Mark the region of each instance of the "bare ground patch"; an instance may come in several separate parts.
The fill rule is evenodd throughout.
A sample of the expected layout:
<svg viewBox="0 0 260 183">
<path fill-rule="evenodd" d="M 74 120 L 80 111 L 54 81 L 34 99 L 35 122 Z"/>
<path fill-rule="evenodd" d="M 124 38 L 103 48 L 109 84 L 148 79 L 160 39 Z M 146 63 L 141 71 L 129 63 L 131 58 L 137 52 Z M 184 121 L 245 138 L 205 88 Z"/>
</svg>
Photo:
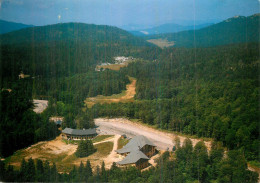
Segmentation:
<svg viewBox="0 0 260 183">
<path fill-rule="evenodd" d="M 49 141 L 43 141 L 33 145 L 25 149 L 20 150 L 6 160 L 7 164 L 13 165 L 17 169 L 18 169 L 23 158 L 27 161 L 29 158 L 36 159 L 40 159 L 44 161 L 47 160 L 51 163 L 55 163 L 59 172 L 68 172 L 72 169 L 74 165 L 78 166 L 82 160 L 83 164 L 89 159 L 93 168 L 94 167 L 101 164 L 104 159 L 110 154 L 113 148 L 114 141 L 115 137 L 110 135 L 111 136 L 101 136 L 100 139 L 96 139 L 99 141 L 94 143 L 94 147 L 98 150 L 96 152 L 89 156 L 85 158 L 77 158 L 74 153 L 75 153 L 78 145 L 76 144 L 69 144 L 62 140 L 62 137 L 60 136 L 53 140 Z"/>
<path fill-rule="evenodd" d="M 145 136 L 152 141 L 156 145 L 158 149 L 163 150 L 167 150 L 167 149 L 171 150 L 174 144 L 173 145 L 173 140 L 177 135 L 180 139 L 181 145 L 187 137 L 183 136 L 173 133 L 165 132 L 146 126 L 139 123 L 136 123 L 124 118 L 115 118 L 111 119 L 103 118 L 97 118 L 96 120 L 95 118 L 95 123 L 98 127 L 101 133 L 104 134 L 125 134 L 129 137 L 133 137 L 137 135 L 143 135 Z M 197 142 L 198 142 L 202 140 L 203 139 L 190 138 L 194 146 Z M 207 146 L 208 150 L 211 148 L 211 141 L 204 141 L 205 145 Z"/>
<path fill-rule="evenodd" d="M 126 102 L 130 102 L 134 100 L 134 97 L 136 93 L 135 88 L 136 90 L 136 79 L 129 77 L 131 83 L 126 86 L 126 90 L 119 94 L 115 94 L 111 96 L 105 96 L 99 95 L 96 97 L 87 98 L 85 101 L 85 105 L 86 104 L 88 108 L 90 108 L 94 105 L 98 103 L 102 104 L 105 103 L 111 103 Z"/>
<path fill-rule="evenodd" d="M 151 39 L 146 41 L 149 42 L 158 46 L 161 48 L 166 48 L 174 45 L 174 42 L 173 41 L 169 41 L 166 39 Z"/>
</svg>

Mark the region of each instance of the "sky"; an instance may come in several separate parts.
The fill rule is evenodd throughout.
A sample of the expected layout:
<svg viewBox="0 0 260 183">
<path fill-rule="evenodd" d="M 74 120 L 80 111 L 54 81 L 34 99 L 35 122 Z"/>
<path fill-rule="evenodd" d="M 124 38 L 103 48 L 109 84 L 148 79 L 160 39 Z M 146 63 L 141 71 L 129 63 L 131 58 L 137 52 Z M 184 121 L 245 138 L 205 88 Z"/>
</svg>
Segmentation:
<svg viewBox="0 0 260 183">
<path fill-rule="evenodd" d="M 110 25 L 121 26 L 126 25 L 153 26 L 167 23 L 190 24 L 195 22 L 195 24 L 206 23 L 214 23 L 237 15 L 248 16 L 259 12 L 260 4 L 260 0 L 0 0 L 0 19 L 10 21 L 34 25 L 44 25 L 65 22 L 78 22 Z"/>
</svg>

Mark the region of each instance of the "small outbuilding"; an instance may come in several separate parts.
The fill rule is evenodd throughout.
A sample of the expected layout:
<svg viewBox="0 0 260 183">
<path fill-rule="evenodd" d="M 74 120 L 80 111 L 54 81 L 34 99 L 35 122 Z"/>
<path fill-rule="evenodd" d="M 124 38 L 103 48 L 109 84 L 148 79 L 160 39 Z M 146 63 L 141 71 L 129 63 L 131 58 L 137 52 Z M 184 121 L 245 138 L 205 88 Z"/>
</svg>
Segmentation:
<svg viewBox="0 0 260 183">
<path fill-rule="evenodd" d="M 81 129 L 83 130 L 78 129 L 64 128 L 66 129 L 62 130 L 62 137 L 63 139 L 72 140 L 82 140 L 91 139 L 95 137 L 96 135 L 97 137 L 97 133 L 95 128 L 85 129 Z"/>
</svg>

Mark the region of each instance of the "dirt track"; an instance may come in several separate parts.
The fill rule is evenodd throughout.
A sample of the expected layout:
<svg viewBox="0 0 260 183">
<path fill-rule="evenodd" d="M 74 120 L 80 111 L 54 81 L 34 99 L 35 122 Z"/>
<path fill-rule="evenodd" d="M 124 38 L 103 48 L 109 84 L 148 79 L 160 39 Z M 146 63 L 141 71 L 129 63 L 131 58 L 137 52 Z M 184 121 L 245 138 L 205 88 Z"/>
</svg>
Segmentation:
<svg viewBox="0 0 260 183">
<path fill-rule="evenodd" d="M 124 94 L 123 92 L 120 94 L 115 94 L 111 96 L 105 96 L 99 95 L 95 97 L 88 98 L 85 100 L 85 104 L 90 108 L 95 104 L 98 103 L 102 103 L 100 104 L 107 103 L 112 103 L 125 102 L 129 102 L 134 99 L 134 97 L 136 93 L 135 89 L 136 87 L 136 79 L 130 77 L 131 83 L 127 85 L 126 86 L 126 90 Z"/>
<path fill-rule="evenodd" d="M 104 163 L 105 161 L 106 168 L 110 169 L 110 166 L 111 168 L 113 162 L 116 162 L 122 160 L 117 157 L 119 157 L 115 150 L 117 150 L 118 145 L 118 141 L 120 137 L 120 135 L 115 135 L 114 139 L 114 143 L 113 148 L 111 152 L 108 156 L 109 157 L 104 158 Z"/>
<path fill-rule="evenodd" d="M 173 145 L 174 145 L 172 141 L 176 135 L 174 134 L 172 133 L 162 132 L 146 126 L 132 122 L 129 120 L 122 118 L 107 119 L 105 118 L 97 118 L 96 120 L 95 118 L 95 123 L 100 131 L 101 134 L 125 134 L 129 137 L 132 137 L 138 135 L 143 135 L 147 137 L 149 139 L 156 145 L 158 149 L 163 150 L 172 149 Z M 182 144 L 185 139 L 185 137 L 183 136 L 177 135 L 180 139 L 181 143 Z M 194 146 L 197 142 L 201 141 L 198 139 L 191 139 Z M 212 142 L 205 142 L 205 146 L 206 145 L 209 150 Z"/>
</svg>

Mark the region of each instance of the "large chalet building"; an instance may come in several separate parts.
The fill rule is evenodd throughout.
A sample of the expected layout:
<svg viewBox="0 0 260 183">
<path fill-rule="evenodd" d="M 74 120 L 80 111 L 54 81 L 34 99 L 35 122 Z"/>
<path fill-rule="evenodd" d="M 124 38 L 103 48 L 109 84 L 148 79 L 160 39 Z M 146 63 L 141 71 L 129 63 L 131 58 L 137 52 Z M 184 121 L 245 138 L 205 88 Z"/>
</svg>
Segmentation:
<svg viewBox="0 0 260 183">
<path fill-rule="evenodd" d="M 120 166 L 135 166 L 139 169 L 141 169 L 145 168 L 149 165 L 148 161 L 150 157 L 151 157 L 155 154 L 156 148 L 156 146 L 149 140 L 145 137 L 141 135 L 140 136 L 136 136 L 130 140 L 128 144 L 125 145 L 122 149 L 116 150 L 116 152 L 124 157 L 126 157 L 121 161 L 120 161 L 116 163 Z"/>
<path fill-rule="evenodd" d="M 97 134 L 96 129 L 94 128 L 80 130 L 78 129 L 64 128 L 66 129 L 62 130 L 62 137 L 63 139 L 72 140 L 83 140 L 90 139 L 94 138 Z"/>
</svg>

